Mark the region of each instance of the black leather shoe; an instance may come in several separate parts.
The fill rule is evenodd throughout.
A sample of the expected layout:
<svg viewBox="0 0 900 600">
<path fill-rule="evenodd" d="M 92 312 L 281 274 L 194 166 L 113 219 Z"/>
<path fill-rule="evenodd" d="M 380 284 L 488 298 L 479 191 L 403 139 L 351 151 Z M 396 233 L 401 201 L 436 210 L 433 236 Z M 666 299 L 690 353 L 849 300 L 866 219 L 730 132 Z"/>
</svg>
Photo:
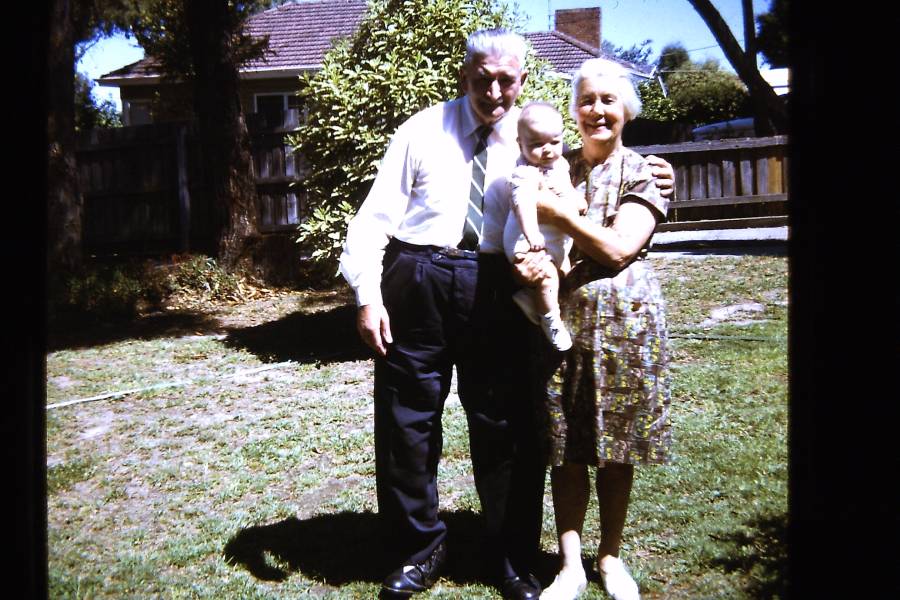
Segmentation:
<svg viewBox="0 0 900 600">
<path fill-rule="evenodd" d="M 505 579 L 502 584 L 502 592 L 504 600 L 529 600 L 539 598 L 541 593 L 541 586 L 535 577 L 529 574 L 526 578 L 516 576 Z"/>
<path fill-rule="evenodd" d="M 404 598 L 416 593 L 424 591 L 431 587 L 439 577 L 447 558 L 447 552 L 445 543 L 441 542 L 427 559 L 423 563 L 411 565 L 404 565 L 386 577 L 382 584 L 382 598 Z M 412 565 L 411 569 L 405 568 Z"/>
</svg>

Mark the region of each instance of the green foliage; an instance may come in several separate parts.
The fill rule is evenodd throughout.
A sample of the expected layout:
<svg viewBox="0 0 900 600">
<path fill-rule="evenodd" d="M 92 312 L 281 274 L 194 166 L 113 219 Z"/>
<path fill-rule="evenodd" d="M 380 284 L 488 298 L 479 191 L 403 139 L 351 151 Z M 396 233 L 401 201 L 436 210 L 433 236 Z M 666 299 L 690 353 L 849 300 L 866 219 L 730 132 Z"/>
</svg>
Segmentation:
<svg viewBox="0 0 900 600">
<path fill-rule="evenodd" d="M 618 46 L 608 40 L 601 41 L 601 50 L 603 53 L 637 65 L 645 65 L 650 63 L 649 58 L 653 50 L 651 39 L 647 39 L 638 44 L 635 44 L 628 48 Z"/>
<path fill-rule="evenodd" d="M 52 277 L 48 286 L 48 313 L 51 320 L 70 317 L 93 319 L 130 318 L 150 310 L 159 309 L 167 300 L 190 298 L 206 302 L 231 300 L 242 295 L 243 278 L 220 267 L 213 258 L 201 255 L 173 256 L 171 262 L 160 264 L 153 261 L 128 260 L 111 264 L 103 263 L 86 263 L 79 269 Z"/>
<path fill-rule="evenodd" d="M 180 0 L 144 0 L 137 3 L 134 13 L 129 15 L 129 23 L 131 30 L 147 55 L 157 59 L 165 77 L 174 79 L 195 77 L 190 50 L 191 38 L 184 9 L 184 3 Z M 281 3 L 277 0 L 252 0 L 248 2 L 228 1 L 229 13 L 229 33 L 235 40 L 233 57 L 235 64 L 239 65 L 251 59 L 262 55 L 268 43 L 268 38 L 261 39 L 253 38 L 244 30 L 243 25 L 251 15 Z"/>
<path fill-rule="evenodd" d="M 306 246 L 315 260 L 331 265 L 336 264 L 348 222 L 366 196 L 391 135 L 407 118 L 430 105 L 459 96 L 458 78 L 468 35 L 477 29 L 498 27 L 517 28 L 518 16 L 504 3 L 491 0 L 378 0 L 371 2 L 368 14 L 353 37 L 340 43 L 326 54 L 321 71 L 301 76 L 300 102 L 308 109 L 308 117 L 291 141 L 308 165 L 308 173 L 302 185 L 314 210 L 300 227 L 298 241 Z M 519 103 L 534 99 L 552 100 L 567 115 L 568 83 L 546 75 L 546 64 L 529 55 L 526 65 L 530 73 Z M 569 120 L 568 139 L 575 140 L 574 128 Z"/>
<path fill-rule="evenodd" d="M 220 267 L 214 258 L 202 255 L 190 255 L 176 261 L 173 266 L 165 269 L 166 273 L 163 282 L 166 295 L 183 295 L 198 296 L 211 300 L 221 301 L 240 295 L 241 277 Z"/>
<path fill-rule="evenodd" d="M 745 116 L 750 113 L 750 96 L 746 87 L 737 75 L 721 69 L 717 61 L 711 60 L 701 63 L 691 62 L 687 51 L 679 42 L 663 47 L 656 67 L 661 76 L 668 92 L 668 99 L 657 98 L 651 86 L 646 86 L 646 92 L 651 102 L 648 111 L 659 116 L 641 115 L 658 120 L 680 121 L 698 125 Z"/>
<path fill-rule="evenodd" d="M 100 128 L 122 127 L 121 115 L 113 102 L 107 99 L 97 103 L 91 92 L 94 84 L 81 72 L 76 72 L 75 77 L 75 131 L 80 132 Z"/>
<path fill-rule="evenodd" d="M 670 97 L 666 96 L 658 80 L 652 80 L 643 82 L 638 85 L 638 93 L 642 101 L 641 118 L 657 121 L 666 122 L 678 121 L 682 117 L 682 113 L 673 103 Z"/>
<path fill-rule="evenodd" d="M 747 115 L 750 110 L 750 97 L 745 85 L 735 74 L 720 70 L 715 62 L 701 65 L 695 65 L 670 74 L 666 79 L 666 84 L 672 104 L 680 119 L 696 125 L 732 119 Z"/>
<path fill-rule="evenodd" d="M 161 288 L 157 279 L 152 276 L 143 263 L 134 262 L 114 265 L 87 263 L 77 270 L 56 276 L 51 278 L 48 287 L 48 309 L 51 320 L 58 316 L 72 314 L 98 318 L 111 317 L 127 317 L 135 315 L 146 305 L 158 302 L 161 298 Z"/>
<path fill-rule="evenodd" d="M 775 68 L 787 67 L 789 63 L 789 39 L 790 21 L 789 17 L 790 7 L 790 0 L 771 0 L 769 11 L 758 16 L 757 21 L 758 29 L 756 42 L 759 52 L 763 54 L 766 63 Z"/>
<path fill-rule="evenodd" d="M 526 66 L 529 74 L 520 96 L 518 104 L 523 105 L 533 101 L 544 101 L 553 104 L 563 117 L 564 129 L 564 142 L 571 147 L 579 147 L 581 143 L 576 124 L 570 112 L 571 90 L 571 82 L 551 72 L 551 65 L 546 61 L 536 56 L 533 52 L 529 52 L 526 62 Z"/>
<path fill-rule="evenodd" d="M 105 0 L 101 2 L 95 1 L 69 2 L 70 15 L 74 28 L 74 36 L 76 55 L 76 62 L 92 43 L 101 38 L 128 31 L 130 27 L 130 23 L 141 11 L 147 0 Z"/>
<path fill-rule="evenodd" d="M 657 64 L 657 69 L 665 75 L 669 71 L 673 71 L 691 63 L 689 54 L 682 44 L 678 43 L 673 43 L 662 48 Z"/>
<path fill-rule="evenodd" d="M 47 471 L 47 490 L 48 494 L 55 494 L 64 491 L 77 483 L 90 479 L 96 470 L 94 463 L 89 459 L 77 459 L 73 461 L 50 466 Z"/>
<path fill-rule="evenodd" d="M 311 215 L 299 226 L 300 236 L 297 240 L 298 244 L 307 240 L 314 240 L 318 242 L 313 248 L 310 256 L 316 262 L 325 261 L 340 254 L 343 241 L 342 231 L 346 231 L 350 221 L 356 212 L 356 208 L 347 201 L 341 200 L 335 205 L 318 205 L 314 207 Z"/>
</svg>

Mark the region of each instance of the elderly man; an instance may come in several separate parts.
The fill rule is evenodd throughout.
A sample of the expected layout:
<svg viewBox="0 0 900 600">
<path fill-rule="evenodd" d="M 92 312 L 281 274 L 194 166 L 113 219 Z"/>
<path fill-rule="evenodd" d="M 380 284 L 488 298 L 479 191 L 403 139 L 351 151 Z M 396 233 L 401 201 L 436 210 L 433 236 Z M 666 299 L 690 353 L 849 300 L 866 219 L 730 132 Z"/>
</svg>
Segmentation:
<svg viewBox="0 0 900 600">
<path fill-rule="evenodd" d="M 503 30 L 482 30 L 470 35 L 460 76 L 464 96 L 426 108 L 402 124 L 392 138 L 368 197 L 349 226 L 340 271 L 356 293 L 359 335 L 376 353 L 374 385 L 376 477 L 379 515 L 399 568 L 385 577 L 383 595 L 403 597 L 428 589 L 437 579 L 446 561 L 446 525 L 438 516 L 437 469 L 442 447 L 441 415 L 455 365 L 460 400 L 467 415 L 473 471 L 488 541 L 487 565 L 497 577 L 504 598 L 524 599 L 540 597 L 540 585 L 531 573 L 540 545 L 545 470 L 538 451 L 534 401 L 539 391 L 529 375 L 530 345 L 540 333 L 513 304 L 513 272 L 503 253 L 502 233 L 509 207 L 506 181 L 519 153 L 516 128 L 519 109 L 514 104 L 526 79 L 526 44 L 519 35 Z"/>
</svg>

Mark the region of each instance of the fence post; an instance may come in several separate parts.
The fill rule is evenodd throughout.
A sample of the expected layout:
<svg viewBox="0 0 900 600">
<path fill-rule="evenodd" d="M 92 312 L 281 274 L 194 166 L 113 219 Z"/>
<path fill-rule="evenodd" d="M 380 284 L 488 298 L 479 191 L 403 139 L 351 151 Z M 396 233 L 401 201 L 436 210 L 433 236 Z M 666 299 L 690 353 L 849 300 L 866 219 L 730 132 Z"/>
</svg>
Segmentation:
<svg viewBox="0 0 900 600">
<path fill-rule="evenodd" d="M 190 197 L 187 158 L 187 124 L 180 124 L 176 131 L 176 146 L 177 178 L 179 209 L 179 248 L 181 252 L 189 252 L 190 228 Z"/>
</svg>

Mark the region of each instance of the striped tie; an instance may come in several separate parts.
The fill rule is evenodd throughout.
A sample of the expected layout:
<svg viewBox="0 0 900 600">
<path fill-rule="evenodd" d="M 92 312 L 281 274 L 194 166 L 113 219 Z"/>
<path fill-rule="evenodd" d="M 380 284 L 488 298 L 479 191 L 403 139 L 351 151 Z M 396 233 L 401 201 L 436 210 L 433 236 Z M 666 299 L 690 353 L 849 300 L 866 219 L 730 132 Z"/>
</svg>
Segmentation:
<svg viewBox="0 0 900 600">
<path fill-rule="evenodd" d="M 469 250 L 476 250 L 479 245 L 482 233 L 483 214 L 482 209 L 483 205 L 485 173 L 487 158 L 487 138 L 491 132 L 491 126 L 481 125 L 476 132 L 478 139 L 473 158 L 473 165 L 467 216 L 464 226 L 462 240 L 459 244 L 459 248 Z"/>
</svg>

